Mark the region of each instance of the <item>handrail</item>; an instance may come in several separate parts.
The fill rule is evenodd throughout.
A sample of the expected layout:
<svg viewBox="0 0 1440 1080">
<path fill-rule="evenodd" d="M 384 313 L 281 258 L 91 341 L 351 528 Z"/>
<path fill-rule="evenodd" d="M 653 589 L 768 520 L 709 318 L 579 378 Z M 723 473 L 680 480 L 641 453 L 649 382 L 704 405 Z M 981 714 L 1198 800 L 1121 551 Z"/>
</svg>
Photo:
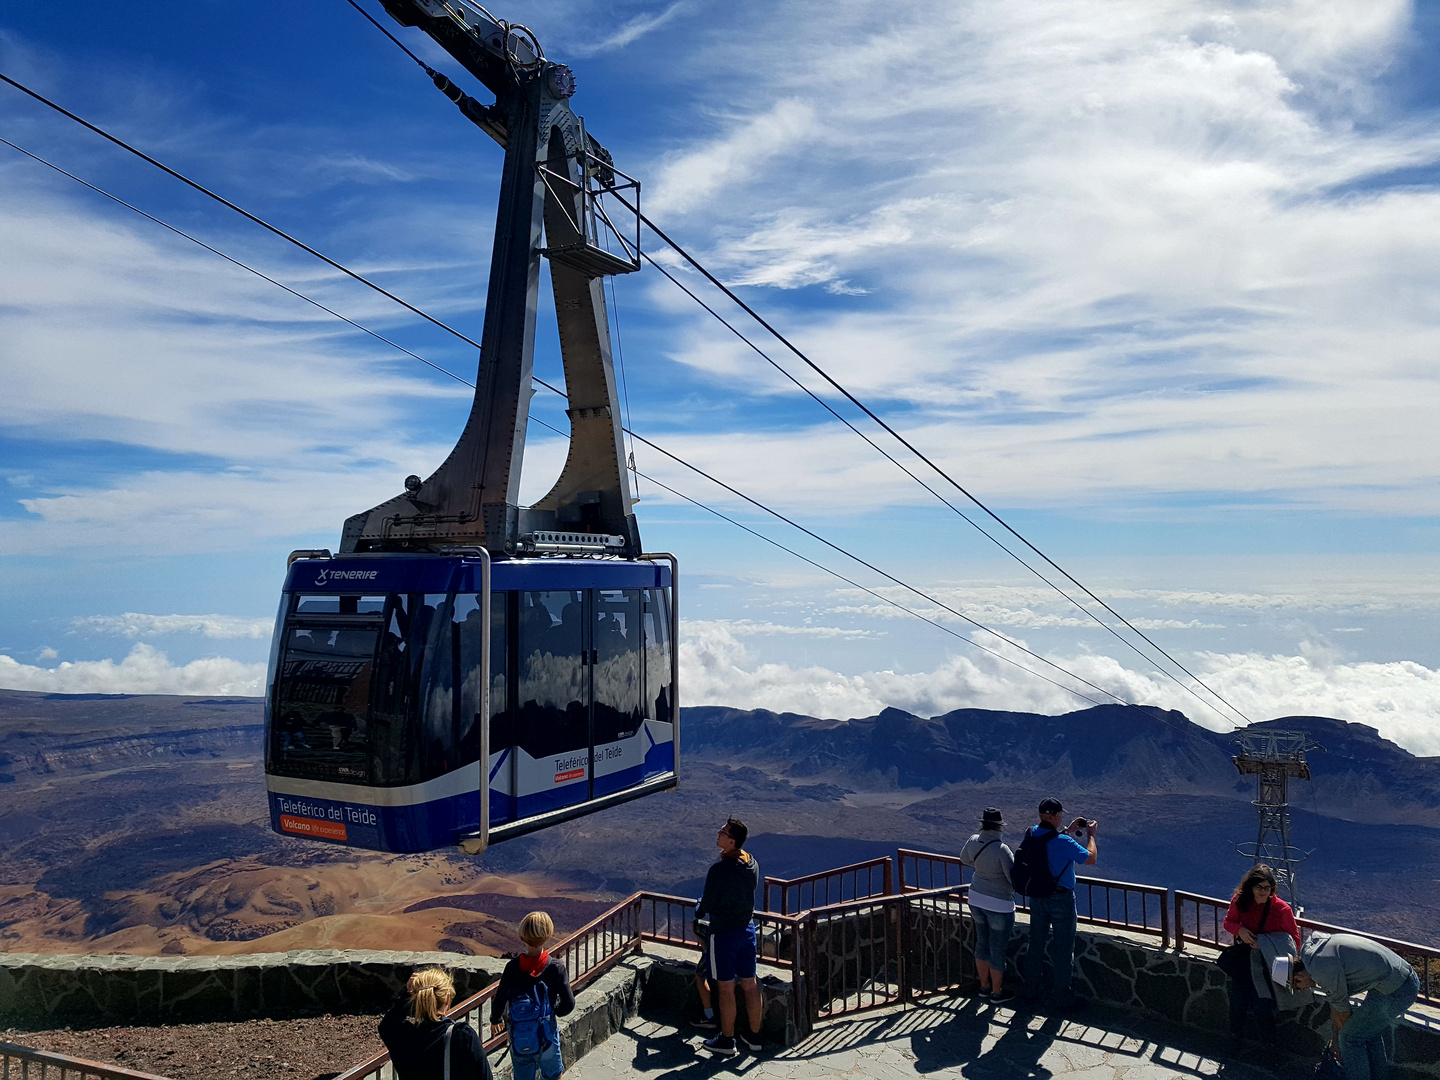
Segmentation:
<svg viewBox="0 0 1440 1080">
<path fill-rule="evenodd" d="M 801 911 L 846 900 L 893 893 L 893 859 L 887 855 L 829 870 L 790 879 L 764 877 L 762 892 L 762 910 L 771 911 L 771 889 L 780 888 L 780 915 L 791 914 L 790 892 L 795 889 L 796 903 L 792 911 Z M 875 891 L 874 870 L 881 869 L 880 892 Z M 824 902 L 818 902 L 819 882 L 824 882 Z M 810 904 L 803 902 L 807 884 L 810 888 Z M 845 895 L 847 874 L 849 878 L 849 898 Z"/>
<path fill-rule="evenodd" d="M 704 945 L 693 933 L 693 911 L 696 906 L 695 899 L 649 892 L 635 894 L 640 898 L 642 927 L 647 921 L 643 911 L 649 907 L 649 929 L 641 929 L 641 939 L 700 952 Z M 804 923 L 803 915 L 755 911 L 752 917 L 757 926 L 757 956 L 763 962 L 780 968 L 794 968 L 794 957 L 782 955 L 785 932 L 795 933 Z M 664 917 L 659 913 L 663 907 Z"/>
<path fill-rule="evenodd" d="M 551 950 L 552 955 L 565 960 L 572 987 L 578 991 L 606 972 L 630 952 L 639 952 L 641 948 L 640 919 L 642 893 L 636 893 L 566 937 Z M 498 989 L 498 981 L 458 1003 L 445 1013 L 447 1018 L 469 1025 L 481 1038 L 486 1053 L 492 1052 L 505 1044 L 507 1037 L 503 1020 L 487 1026 L 482 1010 L 493 998 Z M 338 1075 L 334 1080 L 381 1080 L 383 1068 L 390 1063 L 389 1051 L 383 1051 Z"/>
<path fill-rule="evenodd" d="M 1223 913 L 1228 911 L 1230 900 L 1175 890 L 1175 925 L 1176 949 L 1183 950 L 1187 941 L 1219 950 L 1234 939 L 1223 928 Z M 1388 948 L 1411 964 L 1421 982 L 1419 1000 L 1429 1005 L 1440 1006 L 1440 948 L 1374 934 L 1309 919 L 1301 915 L 1295 920 L 1303 935 L 1311 931 L 1348 934 L 1364 938 Z M 1196 928 L 1193 933 L 1186 932 L 1183 917 L 1183 905 L 1189 903 L 1195 906 Z M 1203 934 L 1202 915 L 1203 909 L 1208 909 L 1211 935 L 1207 937 Z"/>
<path fill-rule="evenodd" d="M 1167 889 L 1163 887 L 1076 875 L 1077 923 L 1121 928 L 1131 932 L 1154 935 L 1167 945 L 1170 940 L 1170 908 Z M 953 855 L 902 848 L 898 850 L 899 866 L 899 892 L 903 894 L 919 892 L 926 888 L 958 888 L 966 881 L 966 872 L 971 869 Z M 1149 897 L 1158 900 L 1157 925 L 1151 925 Z M 1097 889 L 1103 890 L 1104 914 L 1098 914 L 1095 893 Z M 937 868 L 943 868 L 945 884 L 934 886 Z M 1132 913 L 1131 894 L 1140 894 L 1138 912 Z M 914 885 L 907 879 L 907 861 L 914 864 Z M 1017 910 L 1029 910 L 1024 897 L 1017 897 Z M 1078 901 L 1081 890 L 1085 891 L 1085 911 L 1080 911 Z M 920 885 L 922 867 L 931 884 L 927 886 Z M 1120 910 L 1118 919 L 1114 912 L 1117 891 Z"/>
<path fill-rule="evenodd" d="M 903 848 L 899 848 L 897 852 L 898 870 L 898 892 L 902 893 L 920 891 L 925 889 L 965 884 L 967 868 L 957 856 Z M 937 866 L 944 868 L 944 881 L 939 887 L 934 884 L 935 870 Z M 907 859 L 915 864 L 913 883 L 907 880 L 906 865 Z M 923 862 L 928 872 L 929 884 L 920 885 L 920 869 Z M 950 870 L 955 870 L 955 882 L 950 881 Z"/>
<path fill-rule="evenodd" d="M 792 1016 L 801 1035 L 808 1033 L 813 1018 L 809 1002 L 816 963 L 814 929 L 818 918 L 828 920 L 878 906 L 888 909 L 911 901 L 935 898 L 961 901 L 968 895 L 969 883 L 948 880 L 953 869 L 960 878 L 965 868 L 957 856 L 900 848 L 898 888 L 891 892 L 891 859 L 886 856 L 795 879 L 765 878 L 767 900 L 772 887 L 782 888 L 782 908 L 789 889 L 854 873 L 853 888 L 858 888 L 862 871 L 867 891 L 873 886 L 874 869 L 882 868 L 885 890 L 794 912 L 755 911 L 759 956 L 765 963 L 792 971 Z M 575 989 L 580 989 L 648 941 L 699 951 L 703 947 L 692 931 L 695 899 L 644 891 L 635 893 L 561 941 L 551 952 L 567 959 Z M 1077 875 L 1077 889 L 1087 889 L 1088 914 L 1076 914 L 1079 922 L 1159 936 L 1163 945 L 1183 950 L 1188 942 L 1221 948 L 1221 921 L 1229 901 L 1174 889 L 1173 921 L 1165 887 Z M 1302 918 L 1296 920 L 1303 930 L 1352 933 L 1387 946 L 1410 961 L 1422 980 L 1420 1001 L 1440 1006 L 1440 948 L 1383 937 Z M 492 984 L 451 1009 L 447 1016 L 469 1023 L 484 1037 L 483 1017 L 475 1015 L 494 997 L 499 985 Z M 390 1058 L 384 1052 L 337 1076 L 334 1080 L 389 1080 L 382 1073 Z M 921 865 L 927 865 L 933 882 L 935 867 L 945 867 L 946 884 L 928 888 L 919 886 Z M 98 1066 L 100 1080 L 130 1080 L 142 1074 Z M 487 1053 L 504 1044 L 506 1036 L 502 1025 L 494 1025 L 484 1043 Z M 1094 889 L 1105 889 L 1105 914 L 1095 913 Z M 1212 935 L 1206 938 L 1200 923 L 1204 909 L 1211 910 Z M 1185 905 L 1194 905 L 1196 930 L 1186 931 Z M 1158 926 L 1150 923 L 1150 897 L 1160 899 Z M 1130 894 L 1141 896 L 1138 913 L 1130 909 Z M 1114 912 L 1114 893 L 1120 893 L 1120 914 Z M 914 876 L 906 872 L 907 860 L 915 865 Z"/>
<path fill-rule="evenodd" d="M 859 898 L 812 909 L 804 914 L 811 919 L 822 917 L 841 916 L 879 906 L 894 906 L 903 901 L 922 900 L 936 898 L 950 898 L 961 900 L 966 898 L 970 885 L 966 884 L 938 887 L 933 889 L 913 890 L 905 894 L 877 895 Z"/>
<path fill-rule="evenodd" d="M 0 1041 L 0 1077 L 45 1077 L 52 1070 L 57 1070 L 61 1080 L 77 1074 L 77 1080 L 167 1080 L 158 1075 L 95 1062 L 49 1051 L 38 1050 L 6 1042 Z M 11 1061 L 20 1063 L 20 1070 L 12 1070 Z M 40 1065 L 39 1070 L 31 1070 L 30 1065 Z"/>
</svg>

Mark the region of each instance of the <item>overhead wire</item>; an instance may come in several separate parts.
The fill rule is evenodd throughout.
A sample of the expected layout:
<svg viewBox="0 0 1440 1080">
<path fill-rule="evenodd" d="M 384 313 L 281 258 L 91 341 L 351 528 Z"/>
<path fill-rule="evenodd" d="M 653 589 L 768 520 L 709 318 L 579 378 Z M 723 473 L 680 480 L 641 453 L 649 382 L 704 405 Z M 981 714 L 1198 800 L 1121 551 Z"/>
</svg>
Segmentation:
<svg viewBox="0 0 1440 1080">
<path fill-rule="evenodd" d="M 253 267 L 109 192 L 81 178 L 39 155 L 1 136 L 0 142 L 39 163 L 65 176 L 88 189 L 132 211 L 157 225 L 279 288 L 291 295 L 340 320 L 429 367 L 472 388 L 472 384 L 445 368 L 419 355 L 389 338 Z"/>
<path fill-rule="evenodd" d="M 628 423 L 621 428 L 627 435 L 724 489 L 739 498 L 903 588 L 1047 666 L 1121 704 L 1131 704 L 1122 697 L 1072 672 L 958 610 L 856 555 L 696 466 L 656 443 L 635 432 Z M 473 383 L 359 323 L 174 226 L 37 155 L 5 139 L 0 140 L 28 157 L 178 235 L 329 314 L 457 381 L 473 389 Z M 1059 686 L 1093 704 L 1100 704 L 1087 695 L 1063 685 L 1003 654 L 974 641 L 913 610 L 862 585 L 856 586 L 892 605 L 940 627 L 963 641 L 1053 685 Z M 565 391 L 542 379 L 532 375 L 535 383 L 563 398 L 569 398 Z M 437 319 L 430 318 L 431 322 L 465 340 L 470 340 Z M 687 496 L 678 496 L 722 517 L 726 516 Z M 855 584 L 843 576 L 822 566 L 826 570 L 848 583 Z M 369 284 L 363 276 L 347 270 L 349 275 Z M 813 565 L 821 565 L 797 553 L 791 552 Z M 307 251 L 314 251 L 298 241 L 293 242 Z M 221 199 L 228 207 L 235 205 Z M 786 551 L 791 550 L 775 542 Z"/>
<path fill-rule="evenodd" d="M 783 376 L 841 423 L 981 534 L 1014 559 L 1089 618 L 1148 664 L 1155 664 L 1154 660 L 1086 607 L 1077 603 L 1057 584 L 944 496 L 888 451 L 775 360 L 647 252 L 641 252 L 645 260 Z M 1214 706 L 1189 691 L 1205 708 L 1215 711 Z"/>
<path fill-rule="evenodd" d="M 1247 715 L 1210 687 L 1198 676 L 1006 522 L 987 505 L 943 469 L 796 346 L 775 327 L 707 269 L 693 256 L 620 194 L 612 192 L 613 196 L 628 209 L 668 246 L 840 394 L 978 508 L 1046 563 L 1217 700 L 1247 723 L 1251 722 Z M 1072 597 L 1070 601 L 1085 610 Z M 659 265 L 651 258 L 650 265 Z"/>
<path fill-rule="evenodd" d="M 1068 580 L 1176 667 L 1219 702 L 1249 724 L 1250 718 L 1222 696 L 1107 603 L 1072 576 L 1047 555 L 996 514 L 968 490 L 956 481 L 832 377 L 811 360 L 767 321 L 704 267 L 691 255 L 640 211 L 638 205 L 633 206 L 617 192 L 611 191 L 612 195 L 667 244 L 771 334 L 882 428 L 986 514 L 994 520 Z M 1148 664 L 1154 664 L 1162 675 L 1174 682 L 1204 706 L 1213 711 L 1233 727 L 1241 726 L 1202 698 L 1190 687 L 1120 634 L 1036 568 L 957 508 L 893 457 L 864 435 L 852 424 L 806 387 L 801 384 L 771 358 L 730 327 L 736 333 L 769 362 L 788 377 L 868 443 L 918 483 L 1022 565 L 1029 570 L 1128 648 Z M 347 0 L 351 5 L 426 71 L 439 87 L 444 77 L 438 75 L 421 61 L 388 30 L 372 17 L 354 0 Z M 681 284 L 652 258 L 646 255 L 647 260 L 675 284 Z M 693 293 L 681 286 L 694 299 L 701 304 L 723 323 L 730 325 Z M 613 282 L 610 288 L 614 296 Z M 630 456 L 633 460 L 633 449 Z M 629 419 L 627 410 L 627 425 Z"/>
<path fill-rule="evenodd" d="M 628 382 L 625 366 L 617 292 L 614 278 L 609 279 L 609 286 L 611 297 L 611 310 L 615 327 L 615 350 L 619 363 L 621 384 L 626 428 L 632 426 L 631 408 L 628 393 Z M 632 442 L 628 455 L 628 466 L 638 479 L 639 473 L 636 469 Z M 637 483 L 636 497 L 640 496 Z"/>
<path fill-rule="evenodd" d="M 1194 681 L 1248 723 L 1249 719 L 1187 668 L 1027 540 L 933 462 L 811 360 L 638 209 L 616 191 L 609 192 L 668 245 L 781 342 L 873 420 L 966 497 Z M 942 496 L 791 375 L 683 285 L 646 253 L 646 259 L 775 367 L 884 456 L 966 521 L 1146 662 L 1154 665 L 1165 675 L 1202 704 L 1235 727 L 1239 726 L 1128 640 Z M 361 7 L 357 0 L 347 1 L 440 85 L 442 79 L 395 36 Z M 626 418 L 629 425 L 628 386 L 625 390 Z M 613 280 L 610 287 L 613 300 L 615 293 Z M 616 317 L 618 338 L 618 303 Z M 628 456 L 633 462 L 633 448 Z M 622 385 L 624 379 L 622 355 Z"/>
<path fill-rule="evenodd" d="M 1021 664 L 999 652 L 988 648 L 934 619 L 850 578 L 726 514 L 668 485 L 643 471 L 640 475 L 660 489 L 713 515 L 758 539 L 875 598 L 1003 661 L 1018 667 L 1025 672 L 1098 707 L 1104 703 Z M 545 421 L 532 416 L 530 420 L 564 437 L 568 437 L 568 433 Z"/>
<path fill-rule="evenodd" d="M 352 270 L 274 225 L 243 208 L 96 125 L 88 121 L 0 71 L 0 80 L 6 83 L 162 171 L 324 262 L 349 277 L 384 296 L 415 314 L 477 348 L 482 348 L 479 343 L 357 272 Z"/>
</svg>

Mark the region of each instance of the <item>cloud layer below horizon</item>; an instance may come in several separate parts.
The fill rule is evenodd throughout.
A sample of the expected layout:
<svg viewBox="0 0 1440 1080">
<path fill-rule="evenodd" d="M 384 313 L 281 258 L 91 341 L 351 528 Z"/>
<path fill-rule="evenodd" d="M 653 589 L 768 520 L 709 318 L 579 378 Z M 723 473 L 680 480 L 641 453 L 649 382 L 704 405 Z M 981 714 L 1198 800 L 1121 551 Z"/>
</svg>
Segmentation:
<svg viewBox="0 0 1440 1080">
<path fill-rule="evenodd" d="M 768 661 L 741 638 L 758 633 L 793 633 L 792 628 L 718 620 L 685 622 L 681 655 L 682 701 L 685 705 L 718 705 L 844 719 L 872 715 L 889 706 L 927 717 L 962 707 L 1058 714 L 1089 706 L 1087 702 L 1055 686 L 1018 675 L 1013 667 L 987 654 L 951 656 L 933 670 L 920 672 L 868 671 L 850 675 L 822 666 Z M 1413 662 L 1345 662 L 1323 647 L 1312 647 L 1297 655 L 1200 653 L 1193 669 L 1208 686 L 1254 720 L 1291 715 L 1327 716 L 1374 727 L 1384 736 L 1418 756 L 1440 756 L 1440 672 Z M 175 665 L 162 650 L 140 641 L 120 660 L 63 662 L 50 667 L 24 663 L 0 653 L 0 688 L 65 694 L 262 695 L 266 666 L 215 656 Z M 1224 708 L 1206 708 L 1197 698 L 1153 671 L 1140 672 L 1100 653 L 1048 657 L 1078 675 L 1136 703 L 1175 709 L 1212 730 L 1231 730 Z"/>
</svg>

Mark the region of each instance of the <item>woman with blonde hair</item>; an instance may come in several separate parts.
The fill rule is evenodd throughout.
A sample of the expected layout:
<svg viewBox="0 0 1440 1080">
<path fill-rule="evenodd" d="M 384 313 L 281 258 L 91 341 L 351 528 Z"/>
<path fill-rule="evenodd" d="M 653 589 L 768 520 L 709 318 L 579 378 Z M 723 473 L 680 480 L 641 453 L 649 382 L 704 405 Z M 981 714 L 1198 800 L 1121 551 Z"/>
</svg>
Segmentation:
<svg viewBox="0 0 1440 1080">
<path fill-rule="evenodd" d="M 492 1072 L 478 1035 L 468 1025 L 447 1019 L 444 1015 L 454 1002 L 455 988 L 451 976 L 441 968 L 433 967 L 414 972 L 407 982 L 406 995 L 390 1009 L 380 1023 L 379 1033 L 389 1052 L 398 1080 L 493 1080 Z"/>
</svg>

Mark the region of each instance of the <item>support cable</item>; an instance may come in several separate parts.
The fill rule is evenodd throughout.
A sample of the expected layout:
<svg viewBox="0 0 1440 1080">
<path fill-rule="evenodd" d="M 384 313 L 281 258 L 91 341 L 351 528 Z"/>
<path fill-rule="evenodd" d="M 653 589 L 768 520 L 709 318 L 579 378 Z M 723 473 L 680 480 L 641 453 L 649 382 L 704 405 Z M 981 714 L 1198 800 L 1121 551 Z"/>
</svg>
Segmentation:
<svg viewBox="0 0 1440 1080">
<path fill-rule="evenodd" d="M 623 197 L 613 192 L 620 203 L 634 212 L 652 231 L 781 342 L 873 420 L 966 497 L 1103 608 L 1233 712 L 1250 724 L 1247 716 L 1017 532 L 814 363 L 711 273 Z M 970 518 L 861 432 L 853 424 L 797 380 L 647 254 L 641 252 L 650 263 L 828 411 L 968 523 L 1146 662 L 1159 668 L 1160 672 L 1234 727 L 1241 726 L 1220 712 L 1096 615 L 987 530 Z M 354 0 L 347 1 L 412 59 L 444 90 L 440 77 Z M 630 422 L 626 389 L 626 423 Z M 633 447 L 629 455 L 633 463 Z M 624 377 L 622 356 L 622 384 Z"/>
<path fill-rule="evenodd" d="M 407 55 L 412 60 L 424 70 L 432 79 L 436 76 L 437 72 L 431 68 L 412 51 L 386 27 L 369 14 L 356 0 L 347 0 L 352 7 Z"/>
<path fill-rule="evenodd" d="M 289 294 L 340 320 L 429 367 L 473 389 L 473 385 L 447 369 L 417 354 L 396 342 L 232 256 L 99 187 L 86 181 L 38 155 L 0 136 L 1 143 L 63 175 L 90 190 L 132 211 L 157 225 L 279 288 Z"/>
<path fill-rule="evenodd" d="M 611 299 L 610 309 L 613 313 L 615 329 L 615 344 L 619 365 L 625 415 L 625 424 L 627 428 L 632 426 L 632 421 L 621 333 L 620 318 L 615 280 L 612 276 L 609 281 Z M 639 474 L 635 467 L 633 439 L 628 454 L 628 466 L 638 479 Z M 638 483 L 635 497 L 639 499 Z"/>
<path fill-rule="evenodd" d="M 29 96 L 201 193 L 216 201 L 277 236 L 293 244 L 349 277 L 365 285 L 436 326 L 449 332 L 478 349 L 480 344 L 462 333 L 303 242 L 147 154 L 114 135 L 93 124 L 1 72 L 0 80 L 14 87 Z"/>
<path fill-rule="evenodd" d="M 1106 704 L 1032 669 L 998 651 L 985 646 L 930 617 L 854 580 L 710 506 L 673 488 L 656 478 L 636 470 L 637 473 L 656 486 L 678 498 L 695 506 L 852 587 L 941 630 L 951 636 L 1097 707 Z M 568 437 L 568 433 L 538 417 L 530 416 L 531 421 L 563 437 Z"/>
<path fill-rule="evenodd" d="M 1039 569 L 968 515 L 798 379 L 650 255 L 642 251 L 644 259 L 777 371 L 841 423 L 962 519 L 1023 566 L 1147 664 L 1152 664 L 1205 707 L 1234 726 L 1235 722 L 1164 669 L 1132 642 L 1088 608 L 1080 604 Z"/>
<path fill-rule="evenodd" d="M 1031 551 L 1179 669 L 1248 724 L 1249 717 L 1208 685 L 1159 645 L 1001 518 L 985 504 L 811 359 L 754 309 L 710 272 L 682 247 L 622 196 L 612 192 L 618 201 L 634 213 L 661 240 L 844 397 L 966 498 Z"/>
<path fill-rule="evenodd" d="M 988 627 L 958 610 L 915 587 L 910 585 L 899 578 L 880 569 L 873 564 L 850 552 L 844 548 L 826 539 L 813 531 L 772 509 L 764 504 L 733 487 L 667 450 L 650 440 L 638 434 L 627 426 L 622 429 L 634 439 L 643 443 L 668 458 L 693 471 L 768 514 L 775 517 L 783 522 L 800 531 L 833 550 L 849 558 L 877 574 L 933 604 L 949 612 L 964 621 L 983 631 L 988 633 L 1016 649 L 1071 678 L 1122 704 L 1127 705 L 1132 704 L 1123 698 L 1073 673 L 1022 645 L 1005 635 Z M 479 349 L 479 343 L 418 308 L 382 288 L 362 275 L 325 256 L 308 245 L 266 222 L 235 204 L 179 173 L 153 158 L 147 155 L 116 137 L 88 122 L 12 79 L 0 72 L 0 80 L 10 84 L 52 108 L 105 138 L 127 150 L 191 187 L 205 194 L 245 217 L 304 250 L 344 273 L 344 274 L 381 293 L 407 309 L 419 315 L 436 326 L 449 332 L 455 336 Z M 535 378 L 535 382 L 562 397 L 568 397 L 563 391 L 539 378 Z M 349 319 L 336 315 L 345 321 L 384 341 L 388 344 L 395 344 L 388 339 L 372 332 Z M 223 256 L 228 260 L 236 263 L 266 279 L 273 282 L 273 280 L 247 266 L 227 256 Z M 473 387 L 471 383 L 447 371 L 447 375 Z M 281 285 L 287 292 L 291 292 L 298 296 L 302 295 L 288 287 Z M 136 212 L 141 213 L 151 220 L 159 222 L 153 216 L 137 210 Z M 421 361 L 428 365 L 443 371 L 445 370 L 427 361 Z M 413 357 L 416 355 L 397 345 L 395 347 L 400 349 Z M 115 202 L 119 202 L 127 206 L 131 205 L 116 198 Z M 86 183 L 86 186 L 97 191 L 101 190 Z M 71 175 L 73 174 L 66 173 L 67 176 L 71 176 L 79 182 L 84 183 Z M 216 251 L 207 245 L 201 244 L 209 250 Z M 977 643 L 973 643 L 978 648 L 985 648 Z M 301 296 L 309 302 L 315 303 L 308 298 Z M 193 239 L 183 232 L 187 239 Z M 114 198 L 107 193 L 101 192 L 109 197 Z M 324 307 L 316 302 L 315 306 Z M 172 229 L 172 231 L 179 233 L 179 230 Z M 35 157 L 27 152 L 27 156 Z M 44 160 L 36 157 L 37 161 Z M 277 281 L 273 283 L 280 285 Z M 993 650 L 984 649 L 989 652 Z M 331 309 L 325 308 L 328 312 Z M 1028 672 L 1031 669 L 1025 668 Z M 43 162 L 48 165 L 48 162 Z"/>
</svg>

